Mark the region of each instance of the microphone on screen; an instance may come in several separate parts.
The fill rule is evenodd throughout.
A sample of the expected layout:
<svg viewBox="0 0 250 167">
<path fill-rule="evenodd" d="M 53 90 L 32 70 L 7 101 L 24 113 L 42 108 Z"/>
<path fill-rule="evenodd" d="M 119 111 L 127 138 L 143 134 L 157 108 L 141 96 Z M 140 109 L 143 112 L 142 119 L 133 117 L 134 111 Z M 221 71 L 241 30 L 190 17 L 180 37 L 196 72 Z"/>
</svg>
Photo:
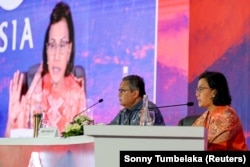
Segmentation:
<svg viewBox="0 0 250 167">
<path fill-rule="evenodd" d="M 194 102 L 186 102 L 188 103 L 181 104 L 177 104 L 164 106 L 160 106 L 151 108 L 149 106 L 149 109 L 153 109 L 162 108 L 174 107 L 179 106 L 193 106 L 194 104 Z"/>
<path fill-rule="evenodd" d="M 103 99 L 99 99 L 97 102 L 88 107 L 84 110 L 77 114 L 73 117 L 73 121 L 74 123 L 74 119 L 78 116 L 85 112 L 96 105 L 103 102 Z"/>
</svg>

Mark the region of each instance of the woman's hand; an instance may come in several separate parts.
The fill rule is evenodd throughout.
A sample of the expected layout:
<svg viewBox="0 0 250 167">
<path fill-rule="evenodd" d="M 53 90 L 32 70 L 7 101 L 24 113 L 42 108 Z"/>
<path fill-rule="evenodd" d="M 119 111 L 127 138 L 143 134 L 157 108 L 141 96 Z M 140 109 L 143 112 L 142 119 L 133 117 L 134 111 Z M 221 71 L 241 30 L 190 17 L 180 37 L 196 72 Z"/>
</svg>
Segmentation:
<svg viewBox="0 0 250 167">
<path fill-rule="evenodd" d="M 24 79 L 24 74 L 17 71 L 14 74 L 13 78 L 10 82 L 9 89 L 9 104 L 8 121 L 6 131 L 6 136 L 9 136 L 10 129 L 17 128 L 28 128 L 28 123 L 31 123 L 28 121 L 31 121 L 30 118 L 32 114 L 31 111 L 35 108 L 32 106 L 34 102 L 32 101 L 33 97 L 32 97 L 34 92 L 41 92 L 42 90 L 41 76 L 42 68 L 42 62 L 36 73 L 32 81 L 31 85 L 28 89 L 26 95 L 21 95 L 21 92 Z"/>
<path fill-rule="evenodd" d="M 10 132 L 10 129 L 17 128 L 19 123 L 18 124 L 18 119 L 22 112 L 22 106 L 21 101 L 22 97 L 21 96 L 21 92 L 24 76 L 23 74 L 18 71 L 16 73 L 15 71 L 13 78 L 10 82 L 9 89 L 9 103 L 8 120 L 7 125 L 5 133 L 6 137 L 8 137 Z"/>
<path fill-rule="evenodd" d="M 16 73 L 15 71 L 13 78 L 10 82 L 9 89 L 9 119 L 12 123 L 13 120 L 15 122 L 17 118 L 21 112 L 22 111 L 20 111 L 22 107 L 21 106 L 21 92 L 24 76 L 23 74 L 18 71 Z"/>
</svg>

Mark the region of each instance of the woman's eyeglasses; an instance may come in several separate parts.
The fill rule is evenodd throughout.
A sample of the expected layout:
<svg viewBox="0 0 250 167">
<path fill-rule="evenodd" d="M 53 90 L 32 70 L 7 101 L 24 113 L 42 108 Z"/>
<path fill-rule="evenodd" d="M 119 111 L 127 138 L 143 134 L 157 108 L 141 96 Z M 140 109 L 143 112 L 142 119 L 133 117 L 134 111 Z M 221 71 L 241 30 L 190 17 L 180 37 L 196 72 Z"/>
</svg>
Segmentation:
<svg viewBox="0 0 250 167">
<path fill-rule="evenodd" d="M 200 93 L 205 89 L 212 89 L 208 87 L 199 87 L 197 88 L 196 89 L 196 93 Z"/>
<path fill-rule="evenodd" d="M 66 53 L 66 52 L 68 48 L 68 44 L 71 42 L 67 41 L 62 41 L 58 44 L 55 43 L 57 42 L 48 42 L 47 45 L 47 51 L 50 53 L 55 53 L 58 47 L 59 50 L 59 53 L 62 54 Z"/>
</svg>

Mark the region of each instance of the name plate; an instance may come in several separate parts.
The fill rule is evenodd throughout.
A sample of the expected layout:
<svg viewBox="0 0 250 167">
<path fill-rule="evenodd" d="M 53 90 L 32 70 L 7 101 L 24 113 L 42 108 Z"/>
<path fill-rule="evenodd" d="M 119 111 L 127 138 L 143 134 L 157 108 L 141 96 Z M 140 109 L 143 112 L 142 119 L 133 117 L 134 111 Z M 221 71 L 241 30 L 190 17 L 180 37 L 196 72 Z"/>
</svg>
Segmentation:
<svg viewBox="0 0 250 167">
<path fill-rule="evenodd" d="M 10 138 L 32 138 L 33 136 L 33 131 L 35 130 L 31 129 L 23 129 L 19 128 L 21 129 L 11 129 L 10 132 Z"/>
<path fill-rule="evenodd" d="M 57 128 L 40 128 L 38 135 L 38 137 L 58 137 L 58 132 Z"/>
</svg>

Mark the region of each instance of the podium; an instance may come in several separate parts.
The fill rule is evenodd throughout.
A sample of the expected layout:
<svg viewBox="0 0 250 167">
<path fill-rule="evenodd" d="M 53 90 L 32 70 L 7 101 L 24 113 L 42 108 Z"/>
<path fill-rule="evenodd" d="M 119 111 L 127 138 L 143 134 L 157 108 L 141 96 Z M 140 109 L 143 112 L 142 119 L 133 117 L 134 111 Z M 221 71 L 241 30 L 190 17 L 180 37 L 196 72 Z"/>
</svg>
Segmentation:
<svg viewBox="0 0 250 167">
<path fill-rule="evenodd" d="M 179 150 L 184 151 L 190 150 L 195 151 L 199 151 L 206 150 L 207 140 L 206 130 L 202 127 L 174 126 L 140 126 L 106 125 L 85 125 L 84 128 L 84 135 L 94 136 L 94 143 L 95 165 L 97 167 L 109 166 L 110 167 L 115 167 L 119 166 L 120 151 L 177 151 Z"/>
<path fill-rule="evenodd" d="M 94 141 L 93 137 L 82 135 L 84 136 L 78 136 L 66 138 L 57 137 L 25 138 L 0 138 L 0 167 L 11 167 L 15 166 L 30 167 L 82 167 L 94 167 Z"/>
</svg>

